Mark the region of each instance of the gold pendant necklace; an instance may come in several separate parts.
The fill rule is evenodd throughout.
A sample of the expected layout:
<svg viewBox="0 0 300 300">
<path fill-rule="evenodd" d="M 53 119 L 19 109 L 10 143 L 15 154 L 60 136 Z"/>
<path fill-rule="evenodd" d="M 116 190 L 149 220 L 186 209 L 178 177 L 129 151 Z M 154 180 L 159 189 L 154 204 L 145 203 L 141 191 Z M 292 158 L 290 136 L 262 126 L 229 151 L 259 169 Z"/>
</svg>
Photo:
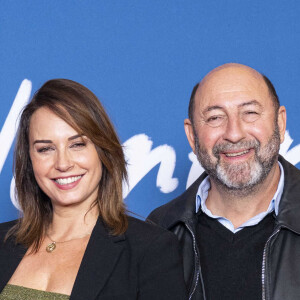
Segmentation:
<svg viewBox="0 0 300 300">
<path fill-rule="evenodd" d="M 75 238 L 69 240 L 63 241 L 58 242 L 53 240 L 47 233 L 46 236 L 50 239 L 51 243 L 46 246 L 46 251 L 49 253 L 53 252 L 56 248 L 56 245 L 59 243 L 64 243 L 75 240 L 80 239 L 82 239 L 87 236 L 91 235 L 91 233 L 89 233 L 81 237 Z"/>
<path fill-rule="evenodd" d="M 46 251 L 49 253 L 53 252 L 55 250 L 56 246 L 56 242 L 54 241 L 46 246 Z"/>
</svg>

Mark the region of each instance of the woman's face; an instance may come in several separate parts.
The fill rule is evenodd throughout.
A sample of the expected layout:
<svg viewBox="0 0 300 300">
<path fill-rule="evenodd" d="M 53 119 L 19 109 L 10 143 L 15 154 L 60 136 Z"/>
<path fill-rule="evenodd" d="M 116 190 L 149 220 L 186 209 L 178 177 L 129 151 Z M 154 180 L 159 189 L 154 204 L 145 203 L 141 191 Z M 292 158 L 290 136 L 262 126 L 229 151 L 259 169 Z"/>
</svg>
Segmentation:
<svg viewBox="0 0 300 300">
<path fill-rule="evenodd" d="M 60 206 L 86 206 L 87 210 L 97 197 L 102 171 L 102 166 L 95 147 L 93 143 L 86 137 L 82 136 L 71 127 L 63 120 L 47 108 L 42 107 L 35 112 L 31 118 L 29 130 L 30 156 L 32 163 L 34 174 L 38 185 L 51 200 L 54 209 Z"/>
</svg>

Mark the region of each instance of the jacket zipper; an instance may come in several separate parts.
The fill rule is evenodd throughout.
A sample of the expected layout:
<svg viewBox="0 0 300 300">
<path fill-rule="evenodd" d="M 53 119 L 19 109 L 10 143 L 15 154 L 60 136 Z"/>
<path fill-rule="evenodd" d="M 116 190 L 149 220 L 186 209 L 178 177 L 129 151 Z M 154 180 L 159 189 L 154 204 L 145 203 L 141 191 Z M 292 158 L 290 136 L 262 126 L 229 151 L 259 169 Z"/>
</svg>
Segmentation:
<svg viewBox="0 0 300 300">
<path fill-rule="evenodd" d="M 193 282 L 194 285 L 188 299 L 191 300 L 194 293 L 198 284 L 199 278 L 201 276 L 200 271 L 200 262 L 197 250 L 196 241 L 196 239 L 193 231 L 190 226 L 186 223 L 185 224 L 185 225 L 191 234 L 193 239 L 193 248 L 195 256 L 195 268 L 196 278 L 194 275 Z M 204 300 L 206 299 L 205 295 L 204 286 L 203 288 L 203 298 Z M 202 282 L 202 277 L 201 280 Z"/>
<path fill-rule="evenodd" d="M 280 227 L 275 231 L 273 233 L 268 239 L 265 245 L 263 253 L 262 271 L 262 300 L 266 300 L 266 289 L 265 278 L 266 264 L 267 252 L 267 248 L 271 240 L 274 236 L 278 234 L 281 228 Z"/>
<path fill-rule="evenodd" d="M 263 253 L 262 273 L 262 300 L 267 300 L 266 293 L 265 274 L 267 254 L 267 247 L 268 247 L 271 240 L 275 235 L 277 235 L 282 228 L 285 228 L 298 235 L 300 235 L 300 232 L 296 231 L 285 225 L 279 225 L 281 226 L 276 229 L 268 239 L 265 245 Z"/>
</svg>

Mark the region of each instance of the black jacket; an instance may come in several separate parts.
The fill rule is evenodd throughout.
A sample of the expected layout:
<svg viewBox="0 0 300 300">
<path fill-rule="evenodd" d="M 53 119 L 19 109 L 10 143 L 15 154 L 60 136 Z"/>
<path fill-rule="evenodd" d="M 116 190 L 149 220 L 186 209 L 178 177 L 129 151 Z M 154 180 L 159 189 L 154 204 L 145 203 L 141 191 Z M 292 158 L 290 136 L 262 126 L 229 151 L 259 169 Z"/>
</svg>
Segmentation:
<svg viewBox="0 0 300 300">
<path fill-rule="evenodd" d="M 96 224 L 89 241 L 74 284 L 70 300 L 130 300 L 136 299 L 147 300 L 162 300 L 169 299 L 186 300 L 186 290 L 183 278 L 182 261 L 179 252 L 178 241 L 173 234 L 160 228 L 133 218 L 129 216 L 129 226 L 125 234 L 115 237 L 108 234 L 100 219 Z M 0 247 L 0 293 L 10 279 L 25 253 L 26 249 L 20 245 L 16 245 L 12 239 L 5 243 L 1 242 Z M 7 231 L 14 223 L 8 222 L 0 225 L 0 238 L 2 242 Z"/>
<path fill-rule="evenodd" d="M 284 188 L 279 207 L 279 212 L 275 220 L 275 227 L 274 231 L 267 241 L 264 249 L 262 265 L 262 299 L 267 300 L 296 300 L 300 299 L 300 171 L 295 167 L 280 156 L 279 159 L 284 169 L 285 180 L 284 181 Z M 170 202 L 156 209 L 149 215 L 148 220 L 168 229 L 176 234 L 179 240 L 182 251 L 184 263 L 184 272 L 185 280 L 188 286 L 189 294 L 189 299 L 198 300 L 202 300 L 206 299 L 205 292 L 199 259 L 200 254 L 197 246 L 195 233 L 196 223 L 195 203 L 196 195 L 199 185 L 208 174 L 203 173 L 182 195 Z"/>
</svg>

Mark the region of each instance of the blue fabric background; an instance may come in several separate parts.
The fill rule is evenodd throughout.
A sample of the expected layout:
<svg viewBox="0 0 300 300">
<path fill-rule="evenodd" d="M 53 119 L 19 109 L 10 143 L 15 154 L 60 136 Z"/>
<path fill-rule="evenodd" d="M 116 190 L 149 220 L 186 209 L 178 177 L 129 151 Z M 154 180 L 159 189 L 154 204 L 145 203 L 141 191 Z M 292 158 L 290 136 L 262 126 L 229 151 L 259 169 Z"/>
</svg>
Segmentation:
<svg viewBox="0 0 300 300">
<path fill-rule="evenodd" d="M 300 32 L 300 2 L 296 0 L 285 1 L 235 0 L 190 0 L 142 1 L 138 0 L 82 1 L 33 1 L 2 1 L 0 5 L 0 130 L 4 124 L 22 81 L 27 78 L 32 84 L 32 93 L 47 80 L 53 78 L 68 78 L 86 85 L 100 98 L 112 120 L 123 142 L 139 134 L 145 134 L 153 142 L 152 149 L 165 144 L 172 148 L 177 156 L 173 177 L 178 179 L 178 185 L 169 191 L 162 192 L 156 183 L 160 163 L 152 167 L 130 192 L 126 199 L 129 209 L 145 217 L 154 208 L 170 200 L 185 190 L 188 176 L 192 164 L 188 156 L 191 151 L 184 133 L 183 121 L 187 114 L 188 100 L 193 87 L 210 69 L 227 62 L 239 62 L 250 66 L 267 75 L 275 85 L 282 104 L 286 106 L 288 115 L 287 128 L 293 141 L 290 149 L 300 144 L 299 98 L 300 64 L 299 58 Z M 10 184 L 12 177 L 12 147 L 0 173 L 0 223 L 15 218 L 19 215 L 10 199 Z M 293 157 L 300 156 L 300 150 L 295 147 Z"/>
</svg>

